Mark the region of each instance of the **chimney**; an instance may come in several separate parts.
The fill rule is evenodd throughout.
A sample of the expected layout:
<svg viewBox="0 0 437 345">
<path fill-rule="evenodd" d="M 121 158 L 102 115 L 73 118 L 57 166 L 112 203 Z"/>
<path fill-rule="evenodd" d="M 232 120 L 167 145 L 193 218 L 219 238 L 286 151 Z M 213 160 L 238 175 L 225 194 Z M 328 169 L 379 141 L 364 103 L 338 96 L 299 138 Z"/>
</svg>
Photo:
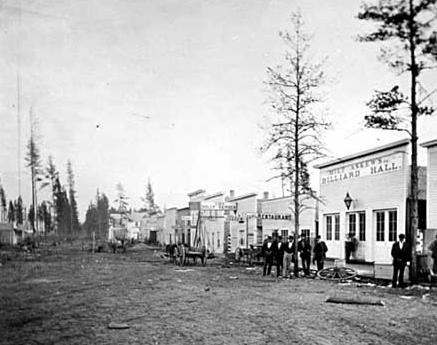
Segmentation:
<svg viewBox="0 0 437 345">
<path fill-rule="evenodd" d="M 230 190 L 229 192 L 230 196 L 230 198 L 234 198 L 235 196 L 235 191 L 234 190 Z"/>
<path fill-rule="evenodd" d="M 263 199 L 268 199 L 269 197 L 269 193 L 270 192 L 266 191 L 264 193 Z"/>
</svg>

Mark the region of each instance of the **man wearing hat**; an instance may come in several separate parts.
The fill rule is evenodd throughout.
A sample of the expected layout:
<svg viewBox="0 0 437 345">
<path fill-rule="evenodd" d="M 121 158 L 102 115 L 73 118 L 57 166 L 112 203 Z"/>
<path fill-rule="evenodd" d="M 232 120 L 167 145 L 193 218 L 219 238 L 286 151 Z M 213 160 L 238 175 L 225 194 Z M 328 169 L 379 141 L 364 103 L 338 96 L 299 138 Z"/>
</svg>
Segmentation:
<svg viewBox="0 0 437 345">
<path fill-rule="evenodd" d="M 311 251 L 312 249 L 308 238 L 303 234 L 301 234 L 301 241 L 298 242 L 298 250 L 300 254 L 300 256 L 302 260 L 302 266 L 305 276 L 310 276 Z"/>
<path fill-rule="evenodd" d="M 282 241 L 282 236 L 279 235 L 275 246 L 276 266 L 277 277 L 278 277 L 282 276 L 284 253 L 285 244 Z"/>
<path fill-rule="evenodd" d="M 268 236 L 267 241 L 263 244 L 262 251 L 264 259 L 263 276 L 267 275 L 266 274 L 270 275 L 275 251 L 274 245 L 272 241 L 272 236 Z"/>
<path fill-rule="evenodd" d="M 295 248 L 294 244 L 294 240 L 293 236 L 290 235 L 288 238 L 288 242 L 283 245 L 284 246 L 283 265 L 283 277 L 289 277 L 290 274 L 291 276 L 291 263 L 294 262 L 294 252 Z"/>
<path fill-rule="evenodd" d="M 405 235 L 400 233 L 399 237 L 399 241 L 395 242 L 392 247 L 391 254 L 393 258 L 393 272 L 392 287 L 395 288 L 398 286 L 401 287 L 405 286 L 403 280 L 405 267 L 408 261 L 410 261 L 410 257 L 411 253 L 409 245 L 405 241 Z"/>
<path fill-rule="evenodd" d="M 313 260 L 313 264 L 317 262 L 317 270 L 319 271 L 323 269 L 324 267 L 324 261 L 326 257 L 326 253 L 328 249 L 324 241 L 321 240 L 321 236 L 317 234 L 313 251 L 314 255 Z"/>
</svg>

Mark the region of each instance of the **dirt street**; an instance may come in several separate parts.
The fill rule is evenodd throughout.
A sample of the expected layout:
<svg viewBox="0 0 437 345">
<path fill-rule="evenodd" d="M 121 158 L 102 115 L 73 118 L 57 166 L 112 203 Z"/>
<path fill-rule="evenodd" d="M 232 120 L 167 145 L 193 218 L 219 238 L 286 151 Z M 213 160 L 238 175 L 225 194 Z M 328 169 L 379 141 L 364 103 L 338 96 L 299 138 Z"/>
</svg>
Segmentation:
<svg viewBox="0 0 437 345">
<path fill-rule="evenodd" d="M 3 259 L 0 271 L 0 344 L 252 344 L 437 344 L 437 291 L 421 289 L 397 290 L 374 286 L 365 282 L 344 284 L 313 279 L 287 279 L 263 278 L 261 268 L 249 269 L 245 266 L 225 265 L 224 259 L 209 260 L 206 268 L 196 264 L 181 268 L 171 264 L 152 249 L 140 244 L 123 254 L 83 252 L 79 246 L 65 246 L 42 249 L 41 256 L 2 252 L 4 259 L 9 254 L 10 260 Z M 329 296 L 370 298 L 383 301 L 385 306 L 335 304 L 325 302 Z M 110 322 L 127 324 L 129 329 L 107 329 Z"/>
</svg>

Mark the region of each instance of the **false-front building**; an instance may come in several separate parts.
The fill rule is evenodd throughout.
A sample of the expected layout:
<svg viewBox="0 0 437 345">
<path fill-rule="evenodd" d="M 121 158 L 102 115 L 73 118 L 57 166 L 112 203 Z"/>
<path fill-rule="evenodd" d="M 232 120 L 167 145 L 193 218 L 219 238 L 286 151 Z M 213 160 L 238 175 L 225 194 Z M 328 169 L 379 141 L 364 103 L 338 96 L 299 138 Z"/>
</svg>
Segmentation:
<svg viewBox="0 0 437 345">
<path fill-rule="evenodd" d="M 328 246 L 328 257 L 345 259 L 345 242 L 348 235 L 352 233 L 359 242 L 351 258 L 360 261 L 387 264 L 391 262 L 391 249 L 393 242 L 397 240 L 399 234 L 409 234 L 410 165 L 409 140 L 405 139 L 366 151 L 317 165 L 316 168 L 320 169 L 320 196 L 323 201 L 320 205 L 319 217 L 320 229 L 320 234 Z M 419 168 L 420 181 L 419 210 L 419 228 L 426 229 L 425 214 L 425 180 L 426 176 L 424 168 Z"/>
</svg>

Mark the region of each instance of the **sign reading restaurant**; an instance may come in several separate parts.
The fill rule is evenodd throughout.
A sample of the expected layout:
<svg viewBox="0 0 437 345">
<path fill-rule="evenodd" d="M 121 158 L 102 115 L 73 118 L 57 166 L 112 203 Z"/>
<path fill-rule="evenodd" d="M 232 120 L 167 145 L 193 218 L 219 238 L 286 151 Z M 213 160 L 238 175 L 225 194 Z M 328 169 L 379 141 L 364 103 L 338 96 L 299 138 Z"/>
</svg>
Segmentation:
<svg viewBox="0 0 437 345">
<path fill-rule="evenodd" d="M 326 184 L 368 176 L 381 174 L 396 171 L 402 170 L 403 166 L 403 154 L 399 152 L 379 157 L 368 159 L 366 159 L 347 164 L 347 163 L 339 167 L 327 170 L 322 170 L 320 178 L 322 184 Z"/>
</svg>

